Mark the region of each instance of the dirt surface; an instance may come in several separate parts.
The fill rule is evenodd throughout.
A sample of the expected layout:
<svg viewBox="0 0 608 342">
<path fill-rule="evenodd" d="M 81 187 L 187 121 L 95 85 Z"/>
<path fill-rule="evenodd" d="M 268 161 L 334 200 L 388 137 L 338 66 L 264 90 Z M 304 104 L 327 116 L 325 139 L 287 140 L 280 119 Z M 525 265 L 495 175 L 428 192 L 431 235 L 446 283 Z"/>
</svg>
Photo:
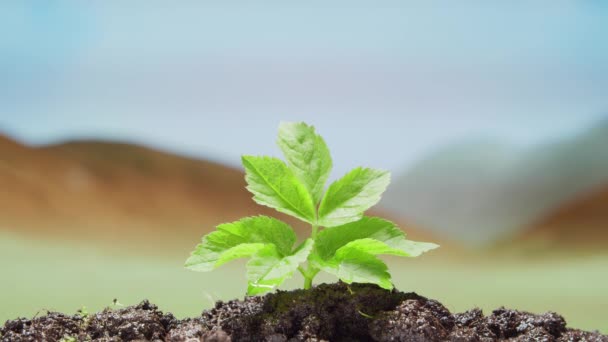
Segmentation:
<svg viewBox="0 0 608 342">
<path fill-rule="evenodd" d="M 383 290 L 373 285 L 336 283 L 320 285 L 310 290 L 281 291 L 261 297 L 247 297 L 241 301 L 218 302 L 213 309 L 203 312 L 200 317 L 178 320 L 170 313 L 164 313 L 146 300 L 139 305 L 120 309 L 108 309 L 96 314 L 79 313 L 73 316 L 52 312 L 40 317 L 7 321 L 0 331 L 0 341 L 173 341 L 177 342 L 214 341 L 397 341 L 456 341 L 460 342 L 523 341 L 603 341 L 608 342 L 608 336 L 593 332 L 585 332 L 566 328 L 566 321 L 556 313 L 547 313 L 540 315 L 500 308 L 485 316 L 479 308 L 462 313 L 452 314 L 439 302 L 411 293 Z"/>
</svg>

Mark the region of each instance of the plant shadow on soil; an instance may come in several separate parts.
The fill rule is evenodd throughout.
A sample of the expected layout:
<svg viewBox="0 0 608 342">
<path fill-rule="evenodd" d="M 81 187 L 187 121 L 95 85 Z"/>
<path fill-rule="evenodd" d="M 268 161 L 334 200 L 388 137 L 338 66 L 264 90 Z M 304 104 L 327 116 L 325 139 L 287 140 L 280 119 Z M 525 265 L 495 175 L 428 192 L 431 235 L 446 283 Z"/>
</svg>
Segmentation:
<svg viewBox="0 0 608 342">
<path fill-rule="evenodd" d="M 19 319 L 8 321 L 0 331 L 0 341 L 116 341 L 272 341 L 505 341 L 608 341 L 608 336 L 593 332 L 586 332 L 567 328 L 564 318 L 555 313 L 547 313 L 540 315 L 500 308 L 485 317 L 479 309 L 453 314 L 439 302 L 411 293 L 385 290 L 370 284 L 347 284 L 340 282 L 332 284 L 323 284 L 308 290 L 280 291 L 262 296 L 216 303 L 215 308 L 204 311 L 200 317 L 178 320 L 170 313 L 162 313 L 156 306 L 145 301 L 138 305 L 114 310 L 107 309 L 99 313 L 89 315 L 79 314 L 72 316 L 51 312 L 44 316 L 31 319 Z"/>
</svg>

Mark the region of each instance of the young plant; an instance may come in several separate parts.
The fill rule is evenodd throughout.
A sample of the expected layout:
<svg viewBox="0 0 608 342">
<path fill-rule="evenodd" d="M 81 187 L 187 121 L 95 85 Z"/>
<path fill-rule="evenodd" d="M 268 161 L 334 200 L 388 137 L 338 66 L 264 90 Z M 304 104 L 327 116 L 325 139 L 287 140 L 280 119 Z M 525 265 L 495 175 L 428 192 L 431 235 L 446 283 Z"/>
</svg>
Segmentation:
<svg viewBox="0 0 608 342">
<path fill-rule="evenodd" d="M 275 218 L 264 216 L 247 217 L 238 221 L 217 226 L 217 230 L 205 236 L 186 261 L 186 268 L 196 271 L 210 271 L 234 259 L 250 257 L 247 266 L 248 294 L 253 295 L 271 291 L 290 277 L 297 270 L 304 276 L 304 288 L 309 289 L 315 276 L 321 270 L 334 275 L 346 283 L 358 282 L 373 283 L 385 289 L 392 289 L 391 278 L 386 265 L 376 255 L 387 254 L 408 257 L 415 257 L 439 246 L 435 244 L 406 240 L 405 235 L 394 223 L 381 218 L 364 216 L 364 212 L 377 203 L 391 180 L 387 171 L 358 167 L 331 184 L 325 192 L 325 184 L 332 168 L 332 160 L 324 139 L 315 132 L 314 127 L 301 123 L 282 123 L 279 128 L 278 145 L 286 158 L 287 164 L 278 158 L 263 156 L 243 156 L 242 160 L 246 173 L 247 188 L 253 195 L 253 201 L 294 217 L 311 224 L 311 236 L 295 247 L 296 235 L 289 225 Z"/>
</svg>

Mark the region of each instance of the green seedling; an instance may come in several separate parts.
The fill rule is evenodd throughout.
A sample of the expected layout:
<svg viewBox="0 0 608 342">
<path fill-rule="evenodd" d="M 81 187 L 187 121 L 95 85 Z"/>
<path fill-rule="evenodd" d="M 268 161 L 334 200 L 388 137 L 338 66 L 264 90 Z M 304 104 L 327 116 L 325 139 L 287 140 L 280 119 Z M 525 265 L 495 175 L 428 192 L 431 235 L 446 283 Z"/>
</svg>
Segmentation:
<svg viewBox="0 0 608 342">
<path fill-rule="evenodd" d="M 89 315 L 89 313 L 86 307 L 87 306 L 83 306 L 79 309 L 78 309 L 76 314 L 80 317 L 83 318 L 87 318 Z"/>
<path fill-rule="evenodd" d="M 325 142 L 315 131 L 314 127 L 301 123 L 282 123 L 279 128 L 278 145 L 286 158 L 286 162 L 274 157 L 245 155 L 241 158 L 246 174 L 247 189 L 253 194 L 253 200 L 259 204 L 270 207 L 308 223 L 311 227 L 311 235 L 294 248 L 297 239 L 294 230 L 286 223 L 275 218 L 264 216 L 247 217 L 235 222 L 222 224 L 213 232 L 203 237 L 185 264 L 186 268 L 196 271 L 210 271 L 229 261 L 240 258 L 250 258 L 247 264 L 248 295 L 260 294 L 276 289 L 297 270 L 304 276 L 304 289 L 309 289 L 315 276 L 321 271 L 333 274 L 348 285 L 353 282 L 372 283 L 386 289 L 393 289 L 387 265 L 376 256 L 386 254 L 408 257 L 415 257 L 438 246 L 432 243 L 408 241 L 404 233 L 394 223 L 381 218 L 364 216 L 364 212 L 377 203 L 390 182 L 390 172 L 376 169 L 357 167 L 324 189 L 332 167 L 332 160 Z"/>
<path fill-rule="evenodd" d="M 78 341 L 76 337 L 67 335 L 63 337 L 59 342 L 76 342 Z"/>
</svg>

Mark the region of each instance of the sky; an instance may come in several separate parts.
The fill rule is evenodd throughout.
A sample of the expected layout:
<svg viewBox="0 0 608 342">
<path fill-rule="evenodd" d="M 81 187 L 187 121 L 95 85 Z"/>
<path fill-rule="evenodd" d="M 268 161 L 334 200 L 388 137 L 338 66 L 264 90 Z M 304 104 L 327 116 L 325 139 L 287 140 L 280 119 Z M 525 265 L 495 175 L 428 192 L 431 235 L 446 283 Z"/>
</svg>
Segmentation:
<svg viewBox="0 0 608 342">
<path fill-rule="evenodd" d="M 0 4 L 0 131 L 35 145 L 77 138 L 96 138 L 135 142 L 187 155 L 220 161 L 237 166 L 242 154 L 277 154 L 276 130 L 280 121 L 304 121 L 314 124 L 327 141 L 335 160 L 335 178 L 354 166 L 366 165 L 400 172 L 443 145 L 466 140 L 495 140 L 517 145 L 532 145 L 574 134 L 608 117 L 608 4 L 598 1 L 468 2 L 336 1 L 331 6 L 318 0 L 295 5 L 276 1 L 252 4 L 187 2 L 133 1 L 49 2 L 4 2 Z"/>
</svg>

